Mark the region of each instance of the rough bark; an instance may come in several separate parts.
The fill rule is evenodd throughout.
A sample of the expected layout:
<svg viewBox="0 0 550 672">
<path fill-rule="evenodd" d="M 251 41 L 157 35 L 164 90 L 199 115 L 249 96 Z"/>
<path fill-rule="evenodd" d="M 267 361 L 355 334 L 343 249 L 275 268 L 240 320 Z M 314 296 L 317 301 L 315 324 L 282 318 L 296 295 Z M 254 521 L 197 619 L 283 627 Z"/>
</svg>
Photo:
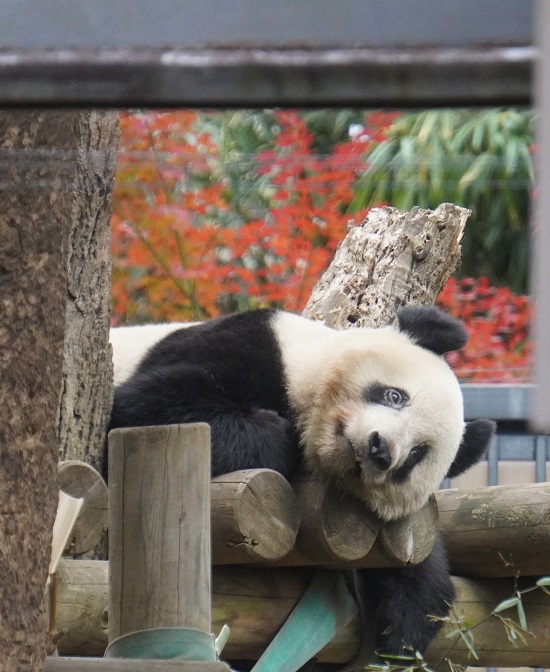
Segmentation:
<svg viewBox="0 0 550 672">
<path fill-rule="evenodd" d="M 332 262 L 313 290 L 303 314 L 335 328 L 348 328 L 352 326 L 375 327 L 393 323 L 397 309 L 405 304 L 424 305 L 433 304 L 442 287 L 455 269 L 460 259 L 460 241 L 470 211 L 451 204 L 442 204 L 433 211 L 413 208 L 409 213 L 388 207 L 372 209 L 360 226 L 350 225 L 346 236 L 339 246 Z"/>
<path fill-rule="evenodd" d="M 51 549 L 52 528 L 57 502 L 57 420 L 62 380 L 63 341 L 65 325 L 68 240 L 71 224 L 79 113 L 13 111 L 0 114 L 0 144 L 2 188 L 0 192 L 0 275 L 2 283 L 2 298 L 0 304 L 0 407 L 3 411 L 0 426 L 0 504 L 2 515 L 0 530 L 0 645 L 4 670 L 41 670 L 46 650 L 46 627 L 43 598 Z"/>
<path fill-rule="evenodd" d="M 112 357 L 108 342 L 111 262 L 110 247 L 111 192 L 114 177 L 118 136 L 118 113 L 114 111 L 93 111 L 77 115 L 76 139 L 78 150 L 74 183 L 68 263 L 66 331 L 64 351 L 64 383 L 60 406 L 59 433 L 60 460 L 76 459 L 86 461 L 101 473 L 108 419 L 112 402 Z"/>
<path fill-rule="evenodd" d="M 0 406 L 3 415 L 0 424 L 0 456 L 2 467 L 0 498 L 3 524 L 0 528 L 0 584 L 3 590 L 0 611 L 0 647 L 4 670 L 41 670 L 46 648 L 46 623 L 43 598 L 50 555 L 52 528 L 57 502 L 57 465 L 59 453 L 59 434 L 82 422 L 76 433 L 80 440 L 89 440 L 82 428 L 86 424 L 81 403 L 60 407 L 61 393 L 68 397 L 83 384 L 70 382 L 89 375 L 79 361 L 81 349 L 64 358 L 63 348 L 67 311 L 67 268 L 71 267 L 70 293 L 75 313 L 86 313 L 79 324 L 69 315 L 69 320 L 76 325 L 72 339 L 83 343 L 91 330 L 100 339 L 97 321 L 90 325 L 95 306 L 88 312 L 82 308 L 87 291 L 95 297 L 84 258 L 90 258 L 99 247 L 109 248 L 105 238 L 95 233 L 103 226 L 101 201 L 106 198 L 100 176 L 109 174 L 102 166 L 108 162 L 100 152 L 107 144 L 103 123 L 111 129 L 115 113 L 20 110 L 0 114 L 0 276 L 2 284 L 0 311 Z M 67 372 L 67 385 L 63 384 L 62 372 Z M 105 351 L 106 336 L 98 351 Z M 104 264 L 100 272 L 109 280 Z M 81 282 L 81 295 L 75 287 Z M 99 384 L 109 390 L 102 378 Z"/>
</svg>

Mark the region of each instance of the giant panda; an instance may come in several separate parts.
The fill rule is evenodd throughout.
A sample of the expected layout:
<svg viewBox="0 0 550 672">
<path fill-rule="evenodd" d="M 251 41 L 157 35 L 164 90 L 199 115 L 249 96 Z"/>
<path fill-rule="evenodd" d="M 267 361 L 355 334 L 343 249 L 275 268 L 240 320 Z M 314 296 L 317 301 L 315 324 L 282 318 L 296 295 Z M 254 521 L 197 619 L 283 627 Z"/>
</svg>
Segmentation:
<svg viewBox="0 0 550 672">
<path fill-rule="evenodd" d="M 462 348 L 467 338 L 462 325 L 436 308 L 408 307 L 398 311 L 397 326 L 336 330 L 298 315 L 270 309 L 248 311 L 189 326 L 181 323 L 112 329 L 115 391 L 110 428 L 204 421 L 210 424 L 212 444 L 212 476 L 247 468 L 272 468 L 288 478 L 303 467 L 364 501 L 384 522 L 400 519 L 421 508 L 446 476 L 453 478 L 481 459 L 495 427 L 490 421 L 464 422 L 462 397 L 458 381 L 441 355 Z M 439 540 L 428 558 L 419 565 L 395 569 L 361 570 L 361 582 L 376 601 L 377 648 L 384 653 L 399 654 L 410 648 L 423 652 L 440 626 L 427 615 L 445 616 L 454 597 L 444 548 Z"/>
</svg>

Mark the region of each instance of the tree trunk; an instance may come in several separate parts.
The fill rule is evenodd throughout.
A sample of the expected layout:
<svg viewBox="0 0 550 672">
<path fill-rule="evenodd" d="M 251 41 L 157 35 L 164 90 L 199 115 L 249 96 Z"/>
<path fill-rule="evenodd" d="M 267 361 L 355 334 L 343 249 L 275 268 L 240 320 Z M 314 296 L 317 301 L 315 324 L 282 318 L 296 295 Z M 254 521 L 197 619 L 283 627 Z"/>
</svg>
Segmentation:
<svg viewBox="0 0 550 672">
<path fill-rule="evenodd" d="M 110 308 L 111 248 L 111 195 L 114 176 L 119 132 L 117 112 L 94 111 L 78 115 L 75 144 L 79 148 L 76 163 L 72 208 L 72 223 L 69 241 L 69 254 L 67 312 L 64 352 L 64 382 L 60 406 L 59 433 L 60 460 L 84 460 L 102 473 L 107 426 L 112 402 L 112 357 L 108 339 Z"/>
<path fill-rule="evenodd" d="M 0 457 L 1 461 L 0 502 L 3 523 L 0 529 L 0 583 L 2 590 L 0 609 L 0 644 L 3 671 L 42 670 L 46 649 L 46 622 L 44 608 L 44 593 L 51 551 L 52 526 L 57 504 L 57 480 L 59 408 L 63 382 L 63 347 L 67 308 L 67 267 L 70 247 L 77 250 L 77 223 L 86 191 L 82 191 L 82 166 L 91 157 L 86 151 L 92 143 L 84 129 L 93 115 L 83 112 L 22 111 L 2 112 L 0 116 L 0 146 L 2 186 L 0 193 L 0 276 L 2 283 L 2 300 L 0 304 L 0 405 L 3 415 L 0 425 Z M 69 248 L 69 239 L 73 224 L 76 234 Z"/>
</svg>

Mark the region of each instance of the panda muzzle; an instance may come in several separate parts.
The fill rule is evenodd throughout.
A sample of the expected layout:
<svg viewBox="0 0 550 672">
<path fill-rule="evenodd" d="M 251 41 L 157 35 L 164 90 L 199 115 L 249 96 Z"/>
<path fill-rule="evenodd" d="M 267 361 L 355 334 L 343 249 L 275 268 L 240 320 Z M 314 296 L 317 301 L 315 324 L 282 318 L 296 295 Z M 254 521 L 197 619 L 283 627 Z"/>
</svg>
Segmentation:
<svg viewBox="0 0 550 672">
<path fill-rule="evenodd" d="M 369 435 L 367 447 L 367 453 L 368 457 L 375 467 L 381 471 L 386 471 L 390 468 L 392 461 L 388 443 L 376 430 Z"/>
</svg>

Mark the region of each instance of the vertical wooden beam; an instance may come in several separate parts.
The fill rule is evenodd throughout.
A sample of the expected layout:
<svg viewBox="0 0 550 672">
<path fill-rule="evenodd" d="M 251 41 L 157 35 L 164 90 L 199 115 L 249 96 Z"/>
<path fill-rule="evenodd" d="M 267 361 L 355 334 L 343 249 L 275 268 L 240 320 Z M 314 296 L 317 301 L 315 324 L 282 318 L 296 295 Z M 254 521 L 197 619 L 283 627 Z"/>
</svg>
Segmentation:
<svg viewBox="0 0 550 672">
<path fill-rule="evenodd" d="M 210 429 L 205 423 L 112 430 L 109 437 L 109 483 L 110 595 L 109 640 L 134 631 L 162 627 L 188 627 L 211 632 L 211 557 L 210 534 Z"/>
<path fill-rule="evenodd" d="M 536 177 L 537 189 L 535 203 L 533 224 L 531 228 L 532 244 L 532 256 L 531 271 L 532 290 L 536 303 L 533 327 L 533 338 L 535 349 L 535 376 L 536 390 L 533 396 L 530 417 L 530 425 L 534 433 L 550 433 L 550 284 L 549 280 L 550 236 L 550 3 L 546 0 L 537 0 L 536 7 L 535 29 L 538 54 L 535 71 L 535 84 L 534 99 L 537 110 L 536 139 L 538 150 L 536 154 Z"/>
</svg>

